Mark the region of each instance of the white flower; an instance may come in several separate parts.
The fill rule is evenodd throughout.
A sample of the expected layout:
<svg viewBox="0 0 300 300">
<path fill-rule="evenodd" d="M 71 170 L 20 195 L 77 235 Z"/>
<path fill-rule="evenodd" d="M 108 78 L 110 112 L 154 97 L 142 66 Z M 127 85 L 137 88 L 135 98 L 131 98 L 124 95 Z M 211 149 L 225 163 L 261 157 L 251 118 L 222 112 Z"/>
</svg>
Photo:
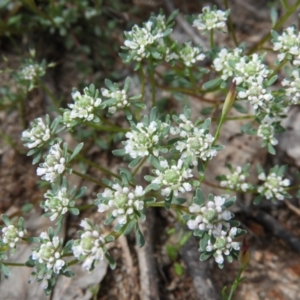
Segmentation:
<svg viewBox="0 0 300 300">
<path fill-rule="evenodd" d="M 244 183 L 247 174 L 244 173 L 241 167 L 237 167 L 235 171 L 228 175 L 226 175 L 226 180 L 222 180 L 220 183 L 220 186 L 223 187 L 227 187 L 234 190 L 241 190 L 245 192 L 246 191 L 249 189 L 250 185 L 246 183 Z"/>
<path fill-rule="evenodd" d="M 163 137 L 162 134 L 164 130 L 167 125 L 155 121 L 151 121 L 149 125 L 145 125 L 143 122 L 137 124 L 133 128 L 131 132 L 127 132 L 125 136 L 129 139 L 124 142 L 125 146 L 125 152 L 131 156 L 132 158 L 143 157 L 147 156 L 151 153 L 156 156 L 160 155 L 159 154 L 159 149 L 157 146 L 161 138 Z"/>
<path fill-rule="evenodd" d="M 226 198 L 222 196 L 214 196 L 213 200 L 209 200 L 206 204 L 201 206 L 194 203 L 189 207 L 189 211 L 196 216 L 187 222 L 187 226 L 192 230 L 198 229 L 202 231 L 208 231 L 209 234 L 218 237 L 223 227 L 228 228 L 229 226 L 227 222 L 232 218 L 232 214 L 228 211 L 224 205 L 226 201 Z"/>
<path fill-rule="evenodd" d="M 169 196 L 173 191 L 174 196 L 178 196 L 178 192 L 184 193 L 192 190 L 192 185 L 186 181 L 190 178 L 193 177 L 192 170 L 186 167 L 181 159 L 178 160 L 177 165 L 169 165 L 168 161 L 163 158 L 160 162 L 161 170 L 155 169 L 154 173 L 157 177 L 150 183 L 155 183 L 166 187 L 161 189 L 161 194 L 164 196 Z"/>
<path fill-rule="evenodd" d="M 226 81 L 229 77 L 233 77 L 235 75 L 236 71 L 235 65 L 241 58 L 242 49 L 238 48 L 235 48 L 232 53 L 232 51 L 229 51 L 225 48 L 223 48 L 218 54 L 216 58 L 215 58 L 213 62 L 213 66 L 218 72 L 222 72 L 221 78 Z"/>
<path fill-rule="evenodd" d="M 235 67 L 235 77 L 234 79 L 237 85 L 241 84 L 241 83 L 250 85 L 254 82 L 262 82 L 262 80 L 268 76 L 269 72 L 269 71 L 266 67 L 262 62 L 260 57 L 255 53 L 249 57 L 247 56 L 242 57 L 236 64 Z"/>
<path fill-rule="evenodd" d="M 179 57 L 181 58 L 183 62 L 186 66 L 190 67 L 198 61 L 204 60 L 205 56 L 203 53 L 201 53 L 199 48 L 197 47 L 193 47 L 190 42 L 186 43 L 185 43 L 179 52 Z"/>
<path fill-rule="evenodd" d="M 229 232 L 223 231 L 222 230 L 220 236 L 216 237 L 216 241 L 213 245 L 209 239 L 206 249 L 207 252 L 211 252 L 214 251 L 214 253 L 215 261 L 220 265 L 224 264 L 224 259 L 223 255 L 224 255 L 228 256 L 231 252 L 233 250 L 237 251 L 240 250 L 240 244 L 237 242 L 232 241 L 235 237 L 237 233 L 237 229 L 236 227 L 232 227 Z"/>
<path fill-rule="evenodd" d="M 22 132 L 22 139 L 25 143 L 24 145 L 30 149 L 38 147 L 44 145 L 44 143 L 50 139 L 51 135 L 50 129 L 48 125 L 47 125 L 43 122 L 42 118 L 38 118 L 33 121 L 35 122 L 31 122 L 31 129 L 27 129 L 27 130 Z"/>
<path fill-rule="evenodd" d="M 75 257 L 81 260 L 85 260 L 82 267 L 88 271 L 91 271 L 94 263 L 100 260 L 103 260 L 105 251 L 104 248 L 105 243 L 104 239 L 100 235 L 99 230 L 95 228 L 94 224 L 90 220 L 86 219 L 79 224 L 85 229 L 81 234 L 80 239 L 74 241 L 72 248 L 73 253 Z"/>
<path fill-rule="evenodd" d="M 285 58 L 287 54 L 290 54 L 294 56 L 299 56 L 300 54 L 300 37 L 299 32 L 297 35 L 296 32 L 295 27 L 292 26 L 285 29 L 281 36 L 278 36 L 274 42 L 273 40 L 273 50 L 275 51 L 279 51 L 280 53 L 278 56 L 279 61 L 281 61 Z"/>
<path fill-rule="evenodd" d="M 203 7 L 202 11 L 203 13 L 198 15 L 197 19 L 194 20 L 193 25 L 195 28 L 196 26 L 198 30 L 202 30 L 204 31 L 214 29 L 221 29 L 226 26 L 226 24 L 227 18 L 229 14 L 229 10 L 226 11 L 216 10 L 217 9 L 211 10 L 211 8 L 207 6 Z"/>
<path fill-rule="evenodd" d="M 70 201 L 67 193 L 67 189 L 66 187 L 62 187 L 55 192 L 51 190 L 49 190 L 43 195 L 46 199 L 43 206 L 45 210 L 45 212 L 50 212 L 53 214 L 49 217 L 51 221 L 55 220 L 58 216 L 65 214 L 68 210 L 68 206 Z"/>
<path fill-rule="evenodd" d="M 284 188 L 290 185 L 290 181 L 288 179 L 284 179 L 280 176 L 273 172 L 272 172 L 266 177 L 264 173 L 259 174 L 259 179 L 265 181 L 262 185 L 258 187 L 258 193 L 265 196 L 268 200 L 274 198 L 278 200 L 283 200 L 287 195 L 287 193 Z"/>
<path fill-rule="evenodd" d="M 182 153 L 181 159 L 185 159 L 189 157 L 191 158 L 191 163 L 196 166 L 198 163 L 198 159 L 201 159 L 205 161 L 208 160 L 217 155 L 217 151 L 211 148 L 212 144 L 214 140 L 213 136 L 212 136 L 203 129 L 201 129 L 194 127 L 191 131 L 181 130 L 180 136 L 187 138 L 185 140 L 179 141 L 175 144 L 175 148 Z"/>
<path fill-rule="evenodd" d="M 59 249 L 60 248 L 62 243 L 59 238 L 58 236 L 54 236 L 51 241 L 47 232 L 42 232 L 40 235 L 41 240 L 41 244 L 39 248 L 38 248 L 32 252 L 32 258 L 33 260 L 37 260 L 40 264 L 44 264 L 48 270 L 52 270 L 55 274 L 59 274 L 60 270 L 64 267 L 65 263 L 65 261 L 60 258 L 61 256 Z"/>
<path fill-rule="evenodd" d="M 111 114 L 115 113 L 117 109 L 122 109 L 120 108 L 128 107 L 130 104 L 128 98 L 128 96 L 126 90 L 122 89 L 122 90 L 111 91 L 107 89 L 102 88 L 101 91 L 103 96 L 107 98 L 114 99 L 117 101 L 109 107 L 108 110 Z"/>
<path fill-rule="evenodd" d="M 16 246 L 16 242 L 17 244 L 24 235 L 25 235 L 26 231 L 27 230 L 20 230 L 13 225 L 12 224 L 3 228 L 2 229 L 2 243 L 6 244 L 7 245 L 11 248 L 15 248 Z"/>
<path fill-rule="evenodd" d="M 299 70 L 293 70 L 291 78 L 291 80 L 285 79 L 282 82 L 282 86 L 286 87 L 285 88 L 285 92 L 288 97 L 291 97 L 291 100 L 292 104 L 298 104 L 300 99 L 300 77 Z"/>
<path fill-rule="evenodd" d="M 128 220 L 135 217 L 135 213 L 144 210 L 144 204 L 143 197 L 145 193 L 142 186 L 136 186 L 135 191 L 128 187 L 123 187 L 118 183 L 114 183 L 111 189 L 105 189 L 103 193 L 98 194 L 98 198 L 100 202 L 98 206 L 98 211 L 103 212 L 112 209 L 112 213 L 113 217 L 117 218 L 119 224 L 126 224 Z"/>
<path fill-rule="evenodd" d="M 63 173 L 65 169 L 66 159 L 64 156 L 63 151 L 61 148 L 59 143 L 52 145 L 51 147 L 49 151 L 49 152 L 45 158 L 45 162 L 40 164 L 40 167 L 37 168 L 37 174 L 38 176 L 42 176 L 41 178 L 46 181 L 53 182 Z"/>
<path fill-rule="evenodd" d="M 21 79 L 28 81 L 32 81 L 38 77 L 42 76 L 44 74 L 45 70 L 45 68 L 36 63 L 32 63 L 22 68 L 19 74 L 20 74 Z"/>
<path fill-rule="evenodd" d="M 260 108 L 265 109 L 266 107 L 266 102 L 270 102 L 274 99 L 270 91 L 266 90 L 263 86 L 263 80 L 262 76 L 257 78 L 253 78 L 249 81 L 248 82 L 249 86 L 243 91 L 238 92 L 238 98 L 248 100 L 251 104 L 253 106 L 254 110 L 258 110 Z"/>
<path fill-rule="evenodd" d="M 258 129 L 257 136 L 261 137 L 264 141 L 265 141 L 272 144 L 273 145 L 277 145 L 278 143 L 277 139 L 274 136 L 274 127 L 271 125 L 273 124 L 261 124 Z"/>
</svg>

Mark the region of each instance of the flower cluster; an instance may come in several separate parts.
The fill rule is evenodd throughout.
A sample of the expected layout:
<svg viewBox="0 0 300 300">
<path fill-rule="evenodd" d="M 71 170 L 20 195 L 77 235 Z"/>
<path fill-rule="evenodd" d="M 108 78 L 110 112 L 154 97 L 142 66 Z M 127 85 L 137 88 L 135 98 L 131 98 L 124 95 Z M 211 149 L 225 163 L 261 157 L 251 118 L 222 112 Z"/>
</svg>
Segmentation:
<svg viewBox="0 0 300 300">
<path fill-rule="evenodd" d="M 224 231 L 221 231 L 220 235 L 216 237 L 216 239 L 214 243 L 212 243 L 210 239 L 205 249 L 207 253 L 209 253 L 213 252 L 214 254 L 215 260 L 221 268 L 223 267 L 224 259 L 224 255 L 228 257 L 230 257 L 231 252 L 236 252 L 240 250 L 240 243 L 233 240 L 236 238 L 239 229 L 236 227 L 232 227 L 228 232 Z"/>
<path fill-rule="evenodd" d="M 43 76 L 45 72 L 45 68 L 42 66 L 36 63 L 34 64 L 29 64 L 25 66 L 21 69 L 19 74 L 20 74 L 21 79 L 28 81 L 32 81 L 39 77 Z"/>
<path fill-rule="evenodd" d="M 281 53 L 277 56 L 279 61 L 283 61 L 285 58 L 293 60 L 293 64 L 297 66 L 300 65 L 300 36 L 299 31 L 297 34 L 296 32 L 296 28 L 293 26 L 287 28 L 283 31 L 282 35 L 280 35 L 274 31 L 272 31 L 273 40 L 273 50 Z"/>
<path fill-rule="evenodd" d="M 289 197 L 289 194 L 286 192 L 285 188 L 290 185 L 290 180 L 286 179 L 283 179 L 283 175 L 285 168 L 285 167 L 274 166 L 276 167 L 272 168 L 267 176 L 266 175 L 264 171 L 260 169 L 260 172 L 258 177 L 261 181 L 265 181 L 262 185 L 257 188 L 258 192 L 261 196 L 265 196 L 268 200 L 276 200 L 274 199 L 281 200 L 285 200 L 283 199 Z"/>
<path fill-rule="evenodd" d="M 180 140 L 175 143 L 175 148 L 181 153 L 181 159 L 187 163 L 196 166 L 198 165 L 198 160 L 200 159 L 204 161 L 208 160 L 217 155 L 217 150 L 222 149 L 218 146 L 213 146 L 214 137 L 209 133 L 208 129 L 210 125 L 210 119 L 208 119 L 204 122 L 198 126 L 196 126 L 189 120 L 190 116 L 190 111 L 186 110 L 185 114 L 179 115 L 179 118 L 175 116 L 173 118 L 178 124 L 179 122 L 179 127 L 174 127 L 170 130 L 172 134 L 179 134 Z"/>
<path fill-rule="evenodd" d="M 177 14 L 171 15 L 167 21 L 165 17 L 161 12 L 158 16 L 152 15 L 148 21 L 144 23 L 142 27 L 135 25 L 133 26 L 132 30 L 124 33 L 126 38 L 124 42 L 125 46 L 121 47 L 128 52 L 128 55 L 122 55 L 125 61 L 128 62 L 134 60 L 139 62 L 144 58 L 162 59 L 165 55 L 168 48 L 163 38 L 167 36 L 171 33 L 173 24 L 172 23 L 176 15 Z"/>
<path fill-rule="evenodd" d="M 144 208 L 144 202 L 143 200 L 145 193 L 142 186 L 137 186 L 134 190 L 127 186 L 122 185 L 120 182 L 113 183 L 111 188 L 106 188 L 103 193 L 98 194 L 98 197 L 95 203 L 98 207 L 98 212 L 104 212 L 108 210 L 112 209 L 111 215 L 113 219 L 117 219 L 118 223 L 122 225 L 126 224 L 129 220 L 139 217 L 141 213 Z"/>
<path fill-rule="evenodd" d="M 51 136 L 50 123 L 48 115 L 46 118 L 46 125 L 44 122 L 42 118 L 38 118 L 34 120 L 34 121 L 30 123 L 31 129 L 28 129 L 22 133 L 22 142 L 23 140 L 25 146 L 31 149 L 34 148 L 43 146 L 47 142 L 50 140 Z"/>
<path fill-rule="evenodd" d="M 192 185 L 188 181 L 189 178 L 193 177 L 191 169 L 187 167 L 183 160 L 179 159 L 177 162 L 173 161 L 169 164 L 169 162 L 160 156 L 158 161 L 156 158 L 152 157 L 151 163 L 156 167 L 153 171 L 156 177 L 151 176 L 147 176 L 146 180 L 151 180 L 151 184 L 158 184 L 161 188 L 161 195 L 168 197 L 172 194 L 177 197 L 179 192 L 184 193 L 192 190 Z"/>
<path fill-rule="evenodd" d="M 250 166 L 249 163 L 242 168 L 239 165 L 234 171 L 230 165 L 228 165 L 231 174 L 219 176 L 216 178 L 220 180 L 220 185 L 221 187 L 225 187 L 230 189 L 239 191 L 240 190 L 246 192 L 252 186 L 244 181 L 249 174 L 247 172 Z"/>
<path fill-rule="evenodd" d="M 2 235 L 0 239 L 0 246 L 4 245 L 8 245 L 11 248 L 15 248 L 17 243 L 19 242 L 21 238 L 23 238 L 26 233 L 26 231 L 24 228 L 20 228 L 20 226 L 16 227 L 15 225 L 11 224 L 8 225 L 2 228 Z"/>
<path fill-rule="evenodd" d="M 75 88 L 72 93 L 72 97 L 74 101 L 74 103 L 68 105 L 70 109 L 64 109 L 63 120 L 64 124 L 68 127 L 72 127 L 82 122 L 88 121 L 99 122 L 99 118 L 95 114 L 95 110 L 101 105 L 102 99 L 98 97 L 99 91 L 95 89 L 93 84 L 88 87 L 84 88 L 84 94 L 82 94 L 78 91 Z"/>
<path fill-rule="evenodd" d="M 193 21 L 193 26 L 202 31 L 208 31 L 214 29 L 220 30 L 221 29 L 225 27 L 226 25 L 227 18 L 230 12 L 229 10 L 225 11 L 218 10 L 215 6 L 212 11 L 209 6 L 203 7 L 202 14 L 199 14 L 197 18 Z"/>
<path fill-rule="evenodd" d="M 80 239 L 75 240 L 72 246 L 72 251 L 75 257 L 81 261 L 84 260 L 82 267 L 88 271 L 92 271 L 95 265 L 99 260 L 103 260 L 106 251 L 105 246 L 104 248 L 105 243 L 104 239 L 100 235 L 100 230 L 94 225 L 92 221 L 87 218 L 81 221 L 80 226 L 83 227 L 83 230 L 79 231 Z"/>
<path fill-rule="evenodd" d="M 297 69 L 292 71 L 290 80 L 286 79 L 285 78 L 282 82 L 282 86 L 285 88 L 285 93 L 288 98 L 291 98 L 291 103 L 297 105 L 295 104 L 299 104 L 300 100 L 300 71 Z"/>
<path fill-rule="evenodd" d="M 232 256 L 236 256 L 237 252 L 240 248 L 240 243 L 233 241 L 236 237 L 244 233 L 244 231 L 238 228 L 237 229 L 238 223 L 230 220 L 234 215 L 226 209 L 235 203 L 235 197 L 229 199 L 224 196 L 214 196 L 210 194 L 208 197 L 208 201 L 206 202 L 200 189 L 197 189 L 192 203 L 189 208 L 190 214 L 185 216 L 189 229 L 193 230 L 194 235 L 200 237 L 200 250 L 201 254 L 200 259 L 204 260 L 208 258 L 213 254 L 217 263 L 218 263 L 219 267 L 223 267 L 224 259 L 223 255 L 227 256 L 228 260 L 230 260 Z"/>
<path fill-rule="evenodd" d="M 48 153 L 45 157 L 45 162 L 41 163 L 40 165 L 37 169 L 37 174 L 38 176 L 42 176 L 41 178 L 46 181 L 53 182 L 57 180 L 65 170 L 66 168 L 67 159 L 68 155 L 67 156 L 66 148 L 62 149 L 59 143 L 52 145 Z"/>
<path fill-rule="evenodd" d="M 32 254 L 29 260 L 29 264 L 33 265 L 34 267 L 32 272 L 32 276 L 37 278 L 37 281 L 41 282 L 41 286 L 46 290 L 51 290 L 51 287 L 55 284 L 55 280 L 57 275 L 65 271 L 66 267 L 66 262 L 62 258 L 62 248 L 63 240 L 58 237 L 59 236 L 54 236 L 52 228 L 49 228 L 48 232 L 41 232 L 39 239 L 40 245 L 33 249 Z"/>
<path fill-rule="evenodd" d="M 202 54 L 199 47 L 193 47 L 189 41 L 188 43 L 184 43 L 179 51 L 179 57 L 182 61 L 185 66 L 190 67 L 193 65 L 198 61 L 204 60 L 205 56 L 203 53 Z M 169 56 L 167 60 L 171 60 Z M 175 58 L 174 55 L 173 58 Z"/>
<path fill-rule="evenodd" d="M 266 144 L 277 145 L 278 143 L 277 139 L 274 136 L 275 132 L 274 131 L 274 126 L 271 124 L 266 124 L 268 123 L 260 125 L 258 129 L 257 136 L 261 137 Z"/>
</svg>

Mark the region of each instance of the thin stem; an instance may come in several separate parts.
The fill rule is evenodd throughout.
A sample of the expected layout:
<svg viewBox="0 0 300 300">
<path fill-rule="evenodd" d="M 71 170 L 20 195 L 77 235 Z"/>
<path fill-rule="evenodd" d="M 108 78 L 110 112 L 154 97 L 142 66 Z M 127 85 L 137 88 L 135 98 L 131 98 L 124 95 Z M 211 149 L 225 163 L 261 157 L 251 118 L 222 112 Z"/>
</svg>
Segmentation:
<svg viewBox="0 0 300 300">
<path fill-rule="evenodd" d="M 294 12 L 300 4 L 300 0 L 297 0 L 294 5 L 293 5 L 287 9 L 286 13 L 282 16 L 280 20 L 278 20 L 278 21 L 273 28 L 274 30 L 278 30 L 285 22 Z M 265 42 L 271 38 L 271 32 L 270 32 L 264 36 L 261 40 L 248 51 L 248 55 L 252 54 L 258 50 Z"/>
<path fill-rule="evenodd" d="M 155 77 L 155 69 L 153 65 L 151 63 L 150 70 L 150 74 L 151 84 L 152 100 L 152 107 L 154 107 L 156 103 L 156 94 Z"/>
<path fill-rule="evenodd" d="M 118 175 L 112 172 L 105 168 L 100 166 L 97 164 L 93 162 L 88 159 L 85 158 L 81 155 L 77 155 L 76 158 L 85 163 L 111 176 L 118 179 L 120 179 L 122 178 Z M 70 153 L 72 153 L 72 151 L 70 150 L 67 151 Z"/>
<path fill-rule="evenodd" d="M 75 170 L 72 170 L 72 173 L 84 179 L 92 182 L 100 186 L 106 188 L 104 187 L 108 188 L 110 187 L 105 184 L 99 181 L 98 181 L 91 177 L 87 175 L 81 173 Z"/>
<path fill-rule="evenodd" d="M 210 32 L 210 46 L 212 50 L 214 47 L 214 29 L 211 29 Z"/>
<path fill-rule="evenodd" d="M 234 42 L 235 46 L 238 46 L 239 44 L 237 40 L 236 34 L 233 24 L 231 16 L 231 14 L 229 14 L 228 19 L 228 29 L 230 32 L 232 36 L 232 38 Z M 226 10 L 230 9 L 229 8 L 228 0 L 224 0 L 224 5 Z"/>
<path fill-rule="evenodd" d="M 286 11 L 289 7 L 287 0 L 280 0 L 281 4 Z"/>
<path fill-rule="evenodd" d="M 131 130 L 129 129 L 118 127 L 109 127 L 98 125 L 95 123 L 90 123 L 92 122 L 86 124 L 86 125 L 96 129 L 108 132 L 127 132 Z"/>
<path fill-rule="evenodd" d="M 284 60 L 282 60 L 280 64 L 276 66 L 276 67 L 268 77 L 269 80 L 272 76 L 273 76 L 278 73 L 278 72 L 288 61 L 287 57 L 286 59 L 285 57 Z"/>
<path fill-rule="evenodd" d="M 81 211 L 86 210 L 95 206 L 94 204 L 87 204 L 85 205 L 77 206 L 75 207 Z"/>
<path fill-rule="evenodd" d="M 144 100 L 145 92 L 145 75 L 144 70 L 142 64 L 140 70 L 141 86 L 141 94 L 142 96 L 141 98 L 142 102 Z"/>
<path fill-rule="evenodd" d="M 171 204 L 170 207 L 174 209 L 178 209 L 185 212 L 189 213 L 189 210 L 187 206 L 179 205 L 175 204 Z M 153 202 L 155 203 L 146 204 L 146 207 L 165 207 L 165 203 L 163 202 Z"/>
<path fill-rule="evenodd" d="M 76 259 L 73 260 L 67 263 L 67 265 L 68 267 L 76 264 L 80 261 Z"/>
<path fill-rule="evenodd" d="M 253 119 L 257 116 L 253 115 L 246 115 L 244 116 L 228 117 L 227 116 L 224 120 L 224 122 L 227 121 L 241 120 L 252 119 Z M 221 120 L 218 118 L 212 118 L 212 120 L 213 122 Z"/>
<path fill-rule="evenodd" d="M 7 266 L 20 267 L 27 267 L 25 263 L 20 263 L 6 262 L 2 261 L 1 263 Z"/>
<path fill-rule="evenodd" d="M 195 79 L 194 74 L 192 68 L 189 68 L 189 77 L 192 85 L 195 90 L 198 90 Z"/>
<path fill-rule="evenodd" d="M 237 276 L 231 287 L 230 293 L 227 300 L 232 300 L 233 295 L 237 288 L 240 282 L 240 280 L 242 273 L 244 269 L 245 268 L 240 268 Z"/>
<path fill-rule="evenodd" d="M 147 157 L 144 157 L 140 162 L 133 172 L 132 175 L 135 176 L 141 167 L 144 163 L 146 161 Z"/>
</svg>

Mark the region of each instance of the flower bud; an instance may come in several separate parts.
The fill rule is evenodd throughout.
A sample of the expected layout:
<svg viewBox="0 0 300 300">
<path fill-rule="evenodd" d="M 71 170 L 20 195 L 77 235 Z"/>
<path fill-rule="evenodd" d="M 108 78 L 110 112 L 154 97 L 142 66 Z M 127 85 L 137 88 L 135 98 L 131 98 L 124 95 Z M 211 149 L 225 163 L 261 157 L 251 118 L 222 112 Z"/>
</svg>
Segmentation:
<svg viewBox="0 0 300 300">
<path fill-rule="evenodd" d="M 222 111 L 222 117 L 225 117 L 227 115 L 231 108 L 234 102 L 236 95 L 236 83 L 234 80 L 233 82 L 225 100 L 224 103 Z"/>
</svg>

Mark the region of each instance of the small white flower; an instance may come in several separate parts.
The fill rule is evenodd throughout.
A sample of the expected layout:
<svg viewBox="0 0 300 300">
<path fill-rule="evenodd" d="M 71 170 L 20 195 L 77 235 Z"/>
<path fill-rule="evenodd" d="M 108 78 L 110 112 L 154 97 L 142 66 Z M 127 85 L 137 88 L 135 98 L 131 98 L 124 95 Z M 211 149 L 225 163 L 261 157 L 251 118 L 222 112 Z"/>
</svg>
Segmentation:
<svg viewBox="0 0 300 300">
<path fill-rule="evenodd" d="M 178 192 L 184 193 L 192 190 L 192 185 L 186 181 L 190 178 L 193 177 L 192 170 L 188 168 L 184 165 L 182 160 L 179 159 L 176 166 L 175 164 L 171 165 L 163 158 L 160 162 L 161 170 L 155 169 L 154 172 L 157 177 L 150 183 L 155 183 L 166 187 L 161 189 L 161 194 L 168 197 L 173 191 L 174 196 L 178 196 Z"/>
<path fill-rule="evenodd" d="M 38 118 L 33 121 L 35 122 L 31 122 L 31 129 L 28 129 L 22 133 L 22 139 L 25 143 L 24 145 L 30 149 L 42 146 L 43 145 L 50 139 L 51 135 L 50 129 L 48 125 L 47 125 L 43 122 L 42 118 Z"/>
<path fill-rule="evenodd" d="M 202 12 L 203 13 L 198 15 L 197 19 L 194 20 L 193 25 L 195 28 L 196 26 L 198 30 L 207 31 L 205 30 L 217 29 L 221 29 L 226 26 L 226 24 L 227 18 L 229 14 L 229 10 L 226 11 L 216 10 L 217 9 L 211 10 L 211 8 L 207 6 L 202 8 Z"/>
<path fill-rule="evenodd" d="M 122 108 L 127 107 L 130 105 L 127 93 L 124 89 L 120 90 L 112 91 L 110 91 L 107 89 L 102 88 L 101 91 L 103 96 L 107 98 L 113 99 L 117 100 L 116 101 L 113 105 L 109 106 L 108 110 L 111 114 L 115 113 L 117 109 L 121 109 Z"/>
<path fill-rule="evenodd" d="M 40 164 L 40 165 L 37 169 L 37 174 L 38 176 L 42 176 L 42 179 L 46 181 L 53 182 L 63 173 L 65 169 L 66 159 L 64 156 L 63 151 L 61 148 L 59 143 L 52 145 L 48 153 L 45 158 L 45 162 Z"/>
<path fill-rule="evenodd" d="M 197 47 L 193 47 L 190 42 L 186 43 L 185 43 L 182 48 L 179 52 L 179 56 L 187 67 L 191 67 L 193 65 L 198 61 L 204 60 L 205 56 L 203 53 L 201 53 L 199 48 Z"/>
<path fill-rule="evenodd" d="M 7 245 L 11 248 L 15 248 L 17 243 L 19 242 L 26 232 L 26 230 L 20 230 L 13 225 L 12 224 L 8 226 L 2 228 L 2 243 L 6 244 Z"/>
<path fill-rule="evenodd" d="M 293 70 L 291 78 L 291 80 L 285 79 L 282 82 L 282 86 L 284 86 L 286 95 L 291 99 L 292 104 L 298 104 L 300 100 L 300 74 L 299 70 Z"/>
<path fill-rule="evenodd" d="M 258 192 L 262 195 L 264 195 L 267 199 L 271 199 L 274 198 L 278 200 L 284 200 L 284 198 L 288 195 L 286 191 L 285 192 L 285 187 L 289 186 L 290 185 L 290 181 L 288 179 L 284 179 L 280 176 L 273 172 L 272 172 L 267 176 L 263 173 L 260 174 L 259 177 L 260 180 L 265 181 L 262 185 L 258 187 Z"/>
<path fill-rule="evenodd" d="M 231 172 L 231 174 L 227 175 L 226 176 L 226 180 L 222 180 L 220 183 L 220 186 L 223 187 L 227 187 L 233 190 L 241 190 L 245 192 L 246 191 L 250 188 L 250 185 L 244 182 L 248 174 L 244 173 L 241 167 L 237 167 L 235 171 Z"/>
<path fill-rule="evenodd" d="M 274 136 L 274 127 L 271 125 L 273 124 L 261 124 L 258 129 L 257 136 L 261 137 L 264 141 L 268 141 L 267 142 L 272 144 L 273 145 L 277 145 L 278 143 L 277 139 Z"/>
<path fill-rule="evenodd" d="M 112 189 L 105 189 L 103 193 L 98 194 L 98 198 L 100 202 L 98 205 L 98 211 L 103 212 L 112 209 L 112 215 L 117 219 L 119 224 L 125 224 L 129 221 L 127 220 L 135 217 L 135 213 L 144 210 L 144 204 L 143 197 L 145 193 L 142 186 L 136 186 L 134 191 L 130 188 L 121 186 L 118 182 L 112 185 Z"/>
</svg>

